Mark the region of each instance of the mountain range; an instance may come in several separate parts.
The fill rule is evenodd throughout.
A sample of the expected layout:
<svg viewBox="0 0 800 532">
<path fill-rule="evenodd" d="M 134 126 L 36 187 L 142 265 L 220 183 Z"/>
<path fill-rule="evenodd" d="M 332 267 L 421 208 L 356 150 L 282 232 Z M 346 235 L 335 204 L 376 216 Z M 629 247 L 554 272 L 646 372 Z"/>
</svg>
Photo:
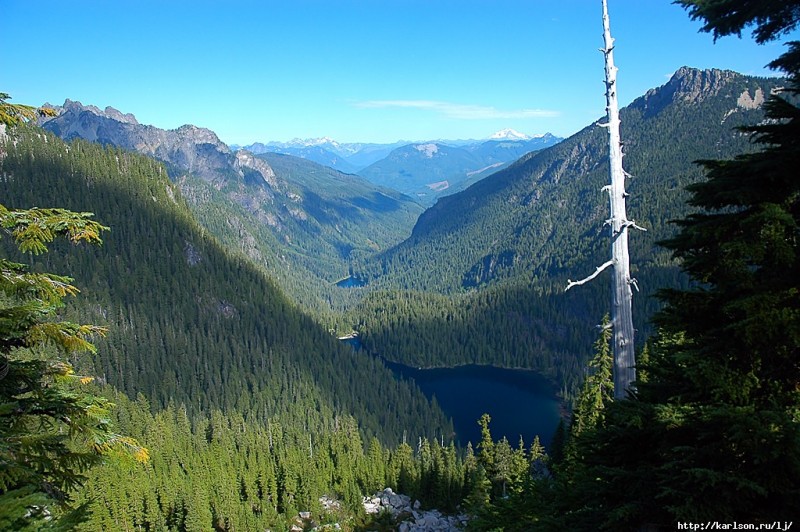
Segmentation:
<svg viewBox="0 0 800 532">
<path fill-rule="evenodd" d="M 548 133 L 532 137 L 510 129 L 500 130 L 484 141 L 463 140 L 410 143 L 401 141 L 392 144 L 340 143 L 327 137 L 268 144 L 257 143 L 232 149 L 226 145 L 210 130 L 189 125 L 170 131 L 140 124 L 133 115 L 123 113 L 111 107 L 101 110 L 97 107 L 68 100 L 61 106 L 50 106 L 59 116 L 43 120 L 44 127 L 65 139 L 78 138 L 126 148 L 154 157 L 166 163 L 173 177 L 179 174 L 192 174 L 208 182 L 218 189 L 224 187 L 233 179 L 242 179 L 245 172 L 261 174 L 261 178 L 270 186 L 277 187 L 274 172 L 247 154 L 277 153 L 298 157 L 346 173 L 357 173 L 375 185 L 392 189 L 414 198 L 423 205 L 431 205 L 438 197 L 458 191 L 500 169 L 527 153 L 553 145 L 562 139 Z"/>
<path fill-rule="evenodd" d="M 14 141 L 0 144 L 3 202 L 19 207 L 46 205 L 91 212 L 111 229 L 102 246 L 85 249 L 54 242 L 50 253 L 32 260 L 34 269 L 69 274 L 83 291 L 66 318 L 109 326 L 109 337 L 98 339 L 98 356 L 73 361 L 121 405 L 120 424 L 155 450 L 153 464 L 142 468 L 110 463 L 94 475 L 95 511 L 107 520 L 97 528 L 113 528 L 118 515 L 152 528 L 189 529 L 188 518 L 200 515 L 205 527 L 261 529 L 283 525 L 302 507 L 318 507 L 330 490 L 357 507 L 364 492 L 387 480 L 431 496 L 450 485 L 453 506 L 465 498 L 451 475 L 445 483 L 441 472 L 457 463 L 454 445 L 444 448 L 454 429 L 435 400 L 428 400 L 412 382 L 391 374 L 383 359 L 426 368 L 474 363 L 535 370 L 554 380 L 563 399 L 569 402 L 582 380 L 591 345 L 611 297 L 602 276 L 565 294 L 566 279 L 583 277 L 608 258 L 607 199 L 602 190 L 608 179 L 607 132 L 596 123 L 551 146 L 531 150 L 524 143 L 545 139 L 500 139 L 460 144 L 434 141 L 397 146 L 359 171 L 378 165 L 372 179 L 415 194 L 460 191 L 425 199 L 428 209 L 402 192 L 294 155 L 230 149 L 209 130 L 189 125 L 170 131 L 140 124 L 130 115 L 68 101 L 42 126 L 55 135 L 24 125 L 12 131 Z M 663 86 L 650 90 L 621 111 L 629 185 L 629 216 L 648 231 L 631 236 L 632 269 L 641 290 L 633 302 L 639 343 L 650 333 L 648 318 L 657 307 L 656 290 L 688 283 L 673 258 L 656 243 L 675 234 L 671 221 L 688 215 L 686 186 L 704 179 L 696 160 L 726 158 L 754 149 L 748 137 L 735 128 L 764 120 L 763 102 L 784 80 L 683 67 Z M 365 350 L 351 350 L 331 333 L 353 329 Z M 17 260 L 9 239 L 2 239 L 3 253 Z M 373 437 L 366 460 L 360 434 Z M 335 280 L 350 275 L 353 288 L 338 287 Z M 111 490 L 108 478 L 126 486 Z M 380 445 L 397 446 L 396 455 Z"/>
<path fill-rule="evenodd" d="M 605 223 L 609 202 L 602 189 L 608 182 L 607 131 L 593 124 L 555 146 L 530 154 L 459 193 L 443 197 L 420 216 L 409 239 L 354 266 L 354 275 L 372 288 L 362 303 L 357 327 L 367 348 L 409 365 L 434 366 L 473 363 L 535 368 L 553 375 L 566 395 L 576 385 L 600 320 L 609 307 L 610 294 L 604 277 L 565 293 L 568 278 L 581 279 L 609 259 L 610 247 Z M 631 234 L 631 266 L 641 292 L 634 297 L 634 317 L 640 343 L 650 332 L 649 318 L 659 305 L 653 296 L 660 288 L 681 286 L 687 283 L 671 256 L 656 243 L 675 234 L 671 221 L 688 215 L 686 186 L 704 177 L 695 160 L 731 157 L 752 149 L 750 139 L 735 128 L 763 120 L 763 99 L 785 81 L 781 79 L 749 77 L 729 71 L 680 68 L 665 85 L 647 92 L 621 111 L 626 170 L 633 176 L 629 181 L 628 216 L 648 231 Z M 387 314 L 380 309 L 403 309 Z"/>
<path fill-rule="evenodd" d="M 425 205 L 432 205 L 440 197 L 454 193 L 501 169 L 525 154 L 552 146 L 562 139 L 549 134 L 533 138 L 497 138 L 481 142 L 460 144 L 441 142 L 412 143 L 395 149 L 384 158 L 357 172 L 375 184 L 392 188 L 415 198 Z M 501 132 L 503 137 L 508 136 L 508 132 Z"/>
<path fill-rule="evenodd" d="M 549 135 L 531 139 L 482 141 L 455 146 L 438 142 L 415 143 L 393 148 L 385 157 L 360 171 L 369 180 L 339 172 L 295 156 L 230 150 L 210 132 L 187 126 L 167 133 L 141 124 L 115 110 L 99 112 L 67 104 L 58 117 L 43 125 L 66 139 L 76 135 L 165 158 L 170 172 L 199 221 L 228 246 L 245 253 L 278 282 L 297 301 L 338 330 L 356 329 L 369 349 L 394 360 L 420 366 L 484 363 L 536 368 L 562 383 L 565 395 L 578 382 L 583 358 L 580 346 L 590 345 L 594 327 L 607 305 L 601 282 L 563 294 L 567 278 L 580 278 L 607 260 L 607 237 L 603 228 L 606 205 L 601 190 L 607 179 L 606 140 L 602 129 L 592 124 L 563 142 Z M 647 334 L 647 318 L 658 305 L 650 295 L 660 288 L 684 283 L 676 265 L 655 243 L 673 234 L 669 220 L 686 215 L 684 187 L 702 177 L 695 160 L 730 156 L 750 149 L 749 141 L 734 128 L 761 120 L 764 97 L 782 82 L 778 79 L 748 77 L 728 71 L 683 68 L 679 69 L 665 85 L 651 90 L 622 110 L 627 169 L 631 174 L 629 214 L 649 231 L 632 238 L 633 268 L 643 292 L 636 304 L 637 328 Z M 367 287 L 356 291 L 337 288 L 332 282 L 349 274 Z M 418 202 L 391 189 L 437 198 L 425 212 Z M 324 139 L 304 144 L 357 151 Z M 554 144 L 531 152 L 533 142 Z M 397 308 L 389 317 L 381 309 Z M 470 185 L 469 177 L 484 177 Z M 455 175 L 468 176 L 459 184 Z"/>
<path fill-rule="evenodd" d="M 438 197 L 458 191 L 511 163 L 526 153 L 548 147 L 563 139 L 548 133 L 532 137 L 511 129 L 504 129 L 483 140 L 440 140 L 420 142 L 400 141 L 390 144 L 339 143 L 327 137 L 315 139 L 298 139 L 285 143 L 256 143 L 240 148 L 257 154 L 271 152 L 292 155 L 313 161 L 347 173 L 357 173 L 377 185 L 389 187 L 408 195 L 425 205 L 432 205 Z"/>
</svg>

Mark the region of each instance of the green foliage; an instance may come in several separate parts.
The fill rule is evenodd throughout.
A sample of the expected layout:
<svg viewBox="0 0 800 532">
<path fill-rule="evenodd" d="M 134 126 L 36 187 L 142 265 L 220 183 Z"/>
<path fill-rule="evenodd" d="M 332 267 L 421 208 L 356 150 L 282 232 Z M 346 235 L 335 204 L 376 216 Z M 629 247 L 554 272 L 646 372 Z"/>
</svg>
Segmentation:
<svg viewBox="0 0 800 532">
<path fill-rule="evenodd" d="M 19 205 L 59 204 L 76 212 L 94 211 L 111 228 L 102 247 L 92 247 L 79 254 L 50 254 L 32 269 L 69 270 L 82 280 L 85 295 L 71 311 L 75 317 L 108 325 L 108 336 L 98 341 L 99 355 L 91 360 L 77 359 L 81 371 L 99 376 L 132 397 L 144 392 L 155 409 L 184 403 L 191 414 L 216 408 L 239 411 L 254 421 L 279 416 L 297 416 L 295 422 L 314 427 L 325 425 L 338 413 L 354 414 L 367 435 L 377 435 L 383 442 L 399 441 L 404 430 L 419 436 L 452 429 L 442 413 L 433 409 L 422 393 L 406 382 L 398 382 L 380 361 L 336 341 L 331 334 L 288 300 L 271 280 L 244 258 L 227 252 L 194 219 L 178 189 L 169 181 L 163 167 L 151 159 L 121 150 L 78 141 L 68 145 L 37 129 L 19 129 L 0 164 L 6 178 L 1 185 L 3 195 Z M 395 414 L 389 417 L 372 406 L 385 401 L 398 406 Z"/>
<path fill-rule="evenodd" d="M 800 23 L 800 4 L 795 0 L 748 0 L 744 2 L 740 0 L 676 0 L 675 2 L 688 10 L 692 19 L 704 21 L 703 31 L 713 33 L 715 40 L 721 37 L 734 34 L 740 37 L 742 31 L 746 28 L 754 26 L 753 35 L 757 42 L 762 44 L 789 33 Z"/>
<path fill-rule="evenodd" d="M 217 411 L 191 421 L 185 409 L 171 406 L 153 415 L 143 395 L 135 403 L 116 393 L 120 425 L 146 443 L 152 452 L 152 459 L 145 464 L 111 462 L 93 470 L 79 500 L 88 503 L 92 516 L 79 530 L 97 530 L 127 526 L 148 529 L 167 527 L 175 529 L 261 530 L 267 528 L 286 528 L 299 511 L 312 511 L 316 522 L 335 521 L 343 524 L 359 522 L 362 498 L 388 486 L 439 509 L 454 509 L 464 497 L 464 464 L 452 446 L 421 438 L 417 450 L 404 443 L 392 451 L 373 438 L 365 451 L 354 418 L 339 416 L 331 426 L 312 430 L 272 418 L 262 424 L 249 422 L 239 413 L 227 414 Z M 338 501 L 344 507 L 324 509 L 319 500 L 322 496 Z M 384 468 L 384 478 L 376 478 L 376 471 Z"/>
<path fill-rule="evenodd" d="M 53 116 L 52 110 L 47 108 L 37 108 L 32 106 L 20 104 L 12 104 L 7 102 L 10 98 L 9 94 L 0 91 L 0 123 L 9 126 L 15 126 L 35 119 L 40 116 Z"/>
<path fill-rule="evenodd" d="M 258 174 L 245 168 L 244 177 L 228 176 L 223 184 L 216 186 L 198 177 L 172 172 L 183 196 L 197 221 L 226 247 L 247 257 L 279 284 L 286 295 L 310 311 L 331 328 L 348 332 L 346 323 L 337 315 L 355 294 L 336 286 L 335 282 L 349 274 L 351 261 L 386 249 L 407 237 L 422 207 L 396 191 L 376 187 L 360 177 L 342 173 L 304 159 L 280 154 L 260 154 L 257 161 L 275 173 L 269 184 Z"/>
<path fill-rule="evenodd" d="M 760 149 L 728 160 L 703 161 L 707 179 L 690 186 L 690 205 L 698 209 L 677 222 L 679 233 L 664 242 L 694 282 L 685 288 L 662 290 L 665 307 L 655 318 L 661 332 L 650 344 L 635 397 L 606 405 L 604 422 L 580 432 L 574 439 L 575 452 L 567 474 L 559 475 L 552 513 L 558 526 L 575 530 L 669 528 L 676 522 L 715 520 L 761 522 L 791 519 L 800 502 L 800 399 L 798 392 L 800 344 L 800 182 L 797 175 L 800 110 L 795 103 L 800 87 L 800 43 L 791 43 L 787 52 L 773 63 L 789 74 L 789 87 L 765 104 L 768 121 L 744 129 Z M 797 2 L 680 2 L 697 7 L 692 13 L 706 19 L 708 30 L 722 36 L 754 23 L 759 40 L 767 40 L 797 25 Z M 725 13 L 712 10 L 715 6 L 725 7 Z"/>
<path fill-rule="evenodd" d="M 613 358 L 610 347 L 611 331 L 609 315 L 605 315 L 601 325 L 601 333 L 594 346 L 595 355 L 589 362 L 589 373 L 585 379 L 574 406 L 570 428 L 571 435 L 576 436 L 586 429 L 595 427 L 603 423 L 605 406 L 613 400 L 613 383 L 612 372 Z"/>
<path fill-rule="evenodd" d="M 0 465 L 0 528 L 11 530 L 46 529 L 68 529 L 83 517 L 85 507 L 70 508 L 70 492 L 82 484 L 86 469 L 100 461 L 102 455 L 122 446 L 131 449 L 139 460 L 147 460 L 147 451 L 130 438 L 112 432 L 109 414 L 110 402 L 85 389 L 91 378 L 79 376 L 65 359 L 81 351 L 96 352 L 90 338 L 106 333 L 106 328 L 55 320 L 65 297 L 76 294 L 78 290 L 67 277 L 44 273 L 32 273 L 23 265 L 0 257 Z M 61 209 L 10 210 L 0 204 L 0 227 L 11 237 L 22 252 L 41 254 L 58 235 L 75 242 L 86 241 L 100 244 L 100 231 L 108 229 L 93 220 L 90 213 L 75 213 Z"/>
<path fill-rule="evenodd" d="M 464 506 L 471 515 L 468 530 L 526 530 L 539 529 L 539 521 L 545 507 L 543 494 L 550 484 L 547 466 L 548 459 L 537 435 L 527 451 L 522 439 L 514 449 L 505 438 L 497 442 L 492 441 L 489 425 L 490 417 L 485 415 L 477 422 L 481 425 L 482 439 L 478 456 L 474 457 L 470 445 L 464 464 L 466 476 Z"/>
<path fill-rule="evenodd" d="M 321 512 L 319 497 L 326 494 L 340 500 L 349 516 L 376 487 L 410 488 L 405 492 L 443 508 L 454 508 L 464 496 L 462 463 L 452 443 L 428 439 L 428 434 L 452 434 L 452 423 L 409 382 L 396 380 L 380 360 L 342 344 L 282 295 L 278 287 L 247 261 L 226 251 L 196 224 L 179 191 L 168 180 L 162 166 L 144 157 L 79 141 L 67 144 L 34 128 L 14 130 L 15 144 L 9 144 L 1 162 L 3 196 L 25 206 L 55 202 L 80 213 L 91 209 L 112 228 L 101 247 L 82 249 L 81 253 L 40 255 L 29 265 L 8 269 L 11 280 L 26 272 L 33 279 L 49 279 L 53 290 L 73 291 L 69 279 L 38 273 L 41 269 L 68 270 L 81 279 L 84 295 L 65 311 L 76 321 L 86 319 L 107 324 L 108 336 L 97 340 L 97 355 L 88 359 L 71 353 L 70 364 L 116 388 L 96 401 L 114 400 L 118 426 L 145 442 L 151 453 L 151 462 L 111 461 L 89 471 L 85 488 L 67 492 L 93 512 L 83 529 L 119 529 L 132 524 L 145 528 L 254 529 L 285 526 L 298 510 Z M 404 432 L 425 443 L 425 453 L 403 445 L 392 451 Z M 8 238 L 0 243 L 9 254 L 14 252 Z M 65 243 L 54 241 L 53 250 L 61 251 Z M 125 396 L 140 398 L 132 405 Z M 14 289 L 28 290 L 26 282 Z M 73 330 L 75 336 L 91 331 Z M 21 500 L 24 492 L 10 494 Z"/>
</svg>

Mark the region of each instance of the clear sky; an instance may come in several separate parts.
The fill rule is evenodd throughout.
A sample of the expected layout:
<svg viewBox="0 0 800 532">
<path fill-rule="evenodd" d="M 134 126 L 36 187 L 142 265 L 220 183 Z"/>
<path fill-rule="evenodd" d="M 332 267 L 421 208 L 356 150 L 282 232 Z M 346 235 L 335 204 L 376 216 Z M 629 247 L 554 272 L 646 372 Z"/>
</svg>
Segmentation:
<svg viewBox="0 0 800 532">
<path fill-rule="evenodd" d="M 282 0 L 0 0 L 0 92 L 10 93 L 13 103 L 62 104 L 67 98 L 103 108 L 109 106 L 136 116 L 140 123 L 171 129 L 188 123 L 214 130 L 225 143 L 236 144 L 328 136 L 343 142 L 484 138 L 505 127 L 529 134 L 551 133 L 567 137 L 604 114 L 601 4 L 600 0 Z M 620 102 L 624 104 L 662 84 L 681 66 L 730 69 L 752 75 L 774 75 L 764 66 L 783 51 L 782 44 L 755 45 L 748 35 L 714 41 L 671 0 L 609 0 L 612 33 L 615 37 Z"/>
</svg>

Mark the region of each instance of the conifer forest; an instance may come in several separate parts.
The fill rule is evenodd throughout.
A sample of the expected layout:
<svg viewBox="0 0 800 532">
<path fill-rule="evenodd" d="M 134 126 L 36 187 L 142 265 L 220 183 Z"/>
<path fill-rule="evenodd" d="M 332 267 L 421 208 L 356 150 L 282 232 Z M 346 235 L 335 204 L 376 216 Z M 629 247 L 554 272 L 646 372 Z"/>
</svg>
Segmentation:
<svg viewBox="0 0 800 532">
<path fill-rule="evenodd" d="M 398 192 L 374 187 L 360 177 L 283 154 L 236 155 L 236 164 L 215 181 L 128 147 L 68 135 L 56 109 L 14 103 L 12 95 L 0 93 L 0 531 L 70 530 L 85 531 L 493 530 L 514 531 L 674 530 L 691 523 L 745 523 L 788 531 L 800 511 L 800 42 L 788 42 L 770 64 L 777 77 L 754 77 L 727 71 L 683 68 L 664 84 L 619 111 L 629 216 L 620 226 L 606 210 L 610 167 L 608 129 L 593 124 L 554 145 L 532 151 L 454 193 L 423 205 Z M 473 420 L 480 437 L 466 442 L 441 404 L 389 363 L 420 369 L 483 365 L 537 372 L 552 384 L 560 421 L 554 432 L 516 438 L 498 435 L 487 412 Z M 747 33 L 764 46 L 798 29 L 800 0 L 676 0 L 715 41 Z M 630 230 L 631 271 L 625 279 L 633 299 L 632 367 L 619 367 L 617 324 L 606 269 L 619 267 L 608 248 Z M 403 510 L 369 510 L 378 493 L 403 494 L 414 504 Z M 634 380 L 616 382 L 622 369 Z"/>
</svg>

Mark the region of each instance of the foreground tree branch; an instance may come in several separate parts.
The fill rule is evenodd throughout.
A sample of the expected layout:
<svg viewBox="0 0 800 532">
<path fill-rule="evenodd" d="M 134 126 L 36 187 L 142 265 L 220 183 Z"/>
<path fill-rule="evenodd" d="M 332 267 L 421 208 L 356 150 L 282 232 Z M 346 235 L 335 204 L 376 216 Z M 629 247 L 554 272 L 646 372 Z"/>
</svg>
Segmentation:
<svg viewBox="0 0 800 532">
<path fill-rule="evenodd" d="M 573 281 L 568 279 L 568 284 L 564 291 L 567 291 L 574 286 L 585 284 L 593 279 L 603 271 L 609 267 L 614 265 L 613 258 L 602 265 L 597 267 L 594 273 L 579 281 Z"/>
</svg>

